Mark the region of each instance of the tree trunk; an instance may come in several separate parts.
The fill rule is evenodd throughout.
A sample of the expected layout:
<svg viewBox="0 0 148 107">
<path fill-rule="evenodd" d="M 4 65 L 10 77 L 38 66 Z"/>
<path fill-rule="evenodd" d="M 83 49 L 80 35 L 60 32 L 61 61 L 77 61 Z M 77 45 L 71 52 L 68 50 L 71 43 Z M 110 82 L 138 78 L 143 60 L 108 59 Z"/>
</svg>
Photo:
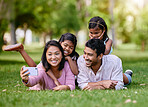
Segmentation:
<svg viewBox="0 0 148 107">
<path fill-rule="evenodd" d="M 114 0 L 110 0 L 110 5 L 109 9 L 111 17 L 111 31 L 113 44 L 113 47 L 116 48 L 116 43 L 115 34 L 114 21 L 113 9 L 114 7 Z"/>
<path fill-rule="evenodd" d="M 145 40 L 142 40 L 141 46 L 141 50 L 142 52 L 145 51 Z"/>
<path fill-rule="evenodd" d="M 16 39 L 15 30 L 15 26 L 14 21 L 11 21 L 10 23 L 11 35 L 11 44 L 16 44 L 17 43 Z"/>
<path fill-rule="evenodd" d="M 25 22 L 23 26 L 24 28 L 23 27 L 24 31 L 24 38 L 22 43 L 25 44 L 26 37 L 27 25 Z"/>
<path fill-rule="evenodd" d="M 43 37 L 44 47 L 46 43 L 46 33 L 44 31 L 42 35 Z"/>
</svg>

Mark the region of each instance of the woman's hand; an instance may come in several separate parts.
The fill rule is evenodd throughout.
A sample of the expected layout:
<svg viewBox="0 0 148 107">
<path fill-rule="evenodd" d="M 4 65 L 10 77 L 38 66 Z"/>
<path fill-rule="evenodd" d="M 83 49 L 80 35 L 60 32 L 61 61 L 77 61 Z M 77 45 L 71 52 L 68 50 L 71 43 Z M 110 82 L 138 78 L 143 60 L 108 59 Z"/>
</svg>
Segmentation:
<svg viewBox="0 0 148 107">
<path fill-rule="evenodd" d="M 54 91 L 66 90 L 70 90 L 70 87 L 66 85 L 60 85 L 53 88 Z"/>
<path fill-rule="evenodd" d="M 20 74 L 21 77 L 24 82 L 27 83 L 29 79 L 28 75 L 29 73 L 30 72 L 24 73 L 29 69 L 23 70 L 24 65 L 21 69 Z"/>
</svg>

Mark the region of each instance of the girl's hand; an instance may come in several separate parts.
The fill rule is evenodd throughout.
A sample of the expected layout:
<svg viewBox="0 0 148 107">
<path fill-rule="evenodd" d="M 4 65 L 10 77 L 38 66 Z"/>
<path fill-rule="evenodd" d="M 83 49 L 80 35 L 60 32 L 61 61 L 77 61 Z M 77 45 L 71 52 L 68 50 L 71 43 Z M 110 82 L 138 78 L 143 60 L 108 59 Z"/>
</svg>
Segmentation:
<svg viewBox="0 0 148 107">
<path fill-rule="evenodd" d="M 58 86 L 53 88 L 54 91 L 66 90 L 70 90 L 70 87 L 66 85 L 60 85 Z"/>
<path fill-rule="evenodd" d="M 21 69 L 20 74 L 21 77 L 24 82 L 27 83 L 29 79 L 28 74 L 31 72 L 24 73 L 29 69 L 23 70 L 24 65 Z"/>
<path fill-rule="evenodd" d="M 57 80 L 54 81 L 54 82 L 57 86 L 61 85 L 59 81 Z"/>
<path fill-rule="evenodd" d="M 72 58 L 70 56 L 66 56 L 65 59 L 66 60 L 68 61 L 69 58 Z"/>
</svg>

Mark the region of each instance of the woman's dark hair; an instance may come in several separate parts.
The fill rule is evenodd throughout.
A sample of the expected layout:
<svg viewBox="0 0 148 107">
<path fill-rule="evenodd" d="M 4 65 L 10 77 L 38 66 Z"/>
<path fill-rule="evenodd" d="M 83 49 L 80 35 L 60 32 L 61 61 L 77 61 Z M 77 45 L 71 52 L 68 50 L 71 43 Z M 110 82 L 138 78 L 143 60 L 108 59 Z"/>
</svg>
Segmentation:
<svg viewBox="0 0 148 107">
<path fill-rule="evenodd" d="M 104 55 L 105 49 L 104 41 L 99 39 L 91 39 L 87 41 L 85 45 L 87 47 L 91 48 L 91 49 L 96 51 L 98 57 L 102 52 Z"/>
<path fill-rule="evenodd" d="M 108 40 L 107 30 L 107 26 L 103 18 L 99 17 L 100 16 L 96 16 L 90 19 L 88 28 L 91 29 L 96 29 L 98 26 L 102 31 L 105 30 L 103 37 L 102 41 L 103 40 L 104 42 L 107 38 Z"/>
<path fill-rule="evenodd" d="M 51 46 L 55 46 L 59 48 L 62 54 L 62 59 L 59 65 L 58 71 L 59 69 L 59 71 L 63 69 L 64 68 L 65 58 L 62 46 L 61 47 L 60 43 L 54 40 L 50 40 L 52 41 L 48 41 L 45 46 L 42 56 L 42 60 L 41 58 L 42 62 L 42 63 L 45 69 L 46 69 L 46 73 L 50 68 L 51 66 L 47 61 L 46 55 L 47 49 Z"/>
<path fill-rule="evenodd" d="M 70 40 L 74 45 L 74 47 L 73 52 L 68 56 L 73 57 L 74 56 L 79 57 L 79 55 L 75 50 L 77 43 L 77 39 L 75 35 L 70 33 L 67 33 L 63 34 L 59 40 L 60 43 L 64 42 L 66 40 Z"/>
</svg>

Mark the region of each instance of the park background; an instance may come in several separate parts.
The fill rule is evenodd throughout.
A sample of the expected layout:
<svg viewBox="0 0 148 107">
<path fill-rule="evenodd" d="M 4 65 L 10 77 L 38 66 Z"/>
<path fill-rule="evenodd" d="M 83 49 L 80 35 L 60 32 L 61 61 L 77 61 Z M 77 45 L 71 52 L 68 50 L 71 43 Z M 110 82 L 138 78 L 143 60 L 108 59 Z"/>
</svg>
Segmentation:
<svg viewBox="0 0 148 107">
<path fill-rule="evenodd" d="M 147 107 L 148 103 L 148 75 L 147 71 L 148 67 L 148 16 L 148 0 L 0 0 L 0 107 L 17 106 L 17 107 L 24 106 L 42 106 L 77 107 L 84 107 L 82 106 L 91 107 L 97 107 L 101 106 L 108 107 L 124 107 Z M 19 73 L 20 69 L 23 65 L 27 65 L 21 56 L 18 52 L 7 52 L 1 51 L 5 46 L 11 44 L 20 43 L 24 44 L 25 48 L 27 52 L 33 59 L 36 63 L 40 62 L 43 49 L 45 43 L 52 39 L 58 40 L 62 34 L 68 32 L 72 33 L 76 35 L 78 40 L 77 51 L 81 56 L 83 53 L 84 45 L 88 39 L 88 22 L 90 18 L 95 16 L 99 16 L 103 18 L 107 24 L 108 28 L 108 35 L 113 41 L 113 53 L 122 59 L 123 66 L 123 70 L 130 69 L 134 72 L 131 85 L 127 86 L 127 88 L 123 90 L 118 91 L 112 90 L 103 90 L 85 91 L 81 91 L 78 89 L 74 91 L 63 91 L 59 92 L 45 91 L 27 91 L 28 88 L 23 85 L 20 78 Z"/>
</svg>

